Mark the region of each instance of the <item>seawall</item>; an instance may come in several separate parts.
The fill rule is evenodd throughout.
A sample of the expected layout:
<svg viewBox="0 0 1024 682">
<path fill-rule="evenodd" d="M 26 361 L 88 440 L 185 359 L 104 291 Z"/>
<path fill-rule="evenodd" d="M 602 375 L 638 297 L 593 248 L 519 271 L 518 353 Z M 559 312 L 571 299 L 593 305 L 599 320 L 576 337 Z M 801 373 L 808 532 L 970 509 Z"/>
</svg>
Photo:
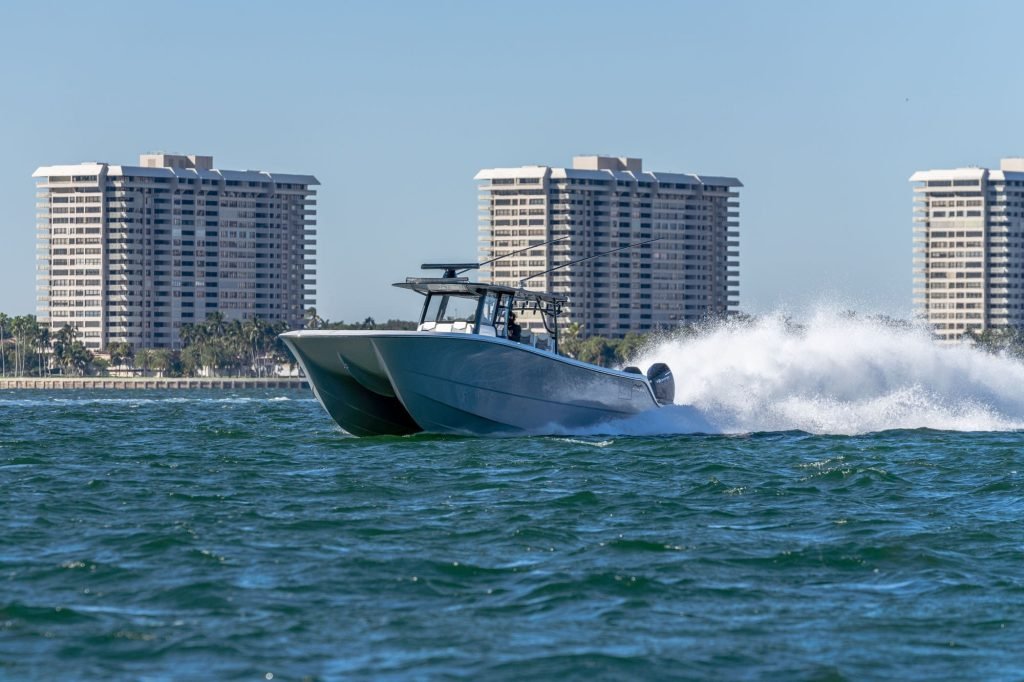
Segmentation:
<svg viewBox="0 0 1024 682">
<path fill-rule="evenodd" d="M 122 390 L 143 389 L 147 390 L 180 389 L 305 389 L 309 386 L 304 378 L 233 378 L 227 377 L 195 378 L 139 377 L 128 378 L 106 377 L 47 377 L 43 378 L 25 377 L 0 377 L 0 390 L 11 389 L 37 389 L 41 390 L 64 389 L 107 389 Z"/>
</svg>

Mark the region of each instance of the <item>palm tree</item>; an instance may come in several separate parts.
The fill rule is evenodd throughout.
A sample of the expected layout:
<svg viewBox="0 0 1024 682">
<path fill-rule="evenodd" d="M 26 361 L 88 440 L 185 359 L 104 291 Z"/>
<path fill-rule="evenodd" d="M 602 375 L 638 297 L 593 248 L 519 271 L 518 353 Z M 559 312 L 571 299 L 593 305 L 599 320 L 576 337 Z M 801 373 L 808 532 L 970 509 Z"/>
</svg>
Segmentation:
<svg viewBox="0 0 1024 682">
<path fill-rule="evenodd" d="M 197 343 L 185 347 L 181 350 L 180 355 L 182 365 L 182 369 L 185 375 L 190 376 L 195 376 L 202 365 L 202 360 L 200 356 L 200 347 Z"/>
<path fill-rule="evenodd" d="M 165 348 L 152 350 L 151 361 L 150 360 L 151 368 L 157 371 L 159 376 L 163 377 L 173 369 L 175 363 L 174 358 L 174 354 L 169 350 Z"/>
<path fill-rule="evenodd" d="M 288 364 L 291 369 L 295 361 L 286 345 L 280 337 L 280 335 L 289 330 L 289 325 L 285 321 L 280 321 L 273 324 L 271 329 L 272 338 L 270 346 L 270 352 L 272 361 L 276 364 Z"/>
<path fill-rule="evenodd" d="M 78 330 L 66 323 L 54 336 L 52 343 L 53 357 L 59 366 L 66 369 L 72 364 L 73 354 L 72 346 L 76 341 Z"/>
<path fill-rule="evenodd" d="M 230 354 L 225 344 L 222 339 L 214 339 L 202 345 L 198 354 L 201 366 L 205 369 L 212 370 L 212 375 L 217 376 L 217 370 L 230 363 Z"/>
<path fill-rule="evenodd" d="M 50 340 L 50 332 L 49 327 L 40 325 L 36 322 L 35 326 L 33 339 L 37 350 L 37 372 L 40 377 L 44 374 L 43 365 L 46 350 L 49 346 Z"/>
<path fill-rule="evenodd" d="M 113 342 L 108 345 L 107 349 L 110 356 L 110 363 L 119 368 L 126 361 L 130 361 L 134 356 L 134 351 L 131 344 L 124 342 Z"/>
<path fill-rule="evenodd" d="M 207 314 L 204 324 L 210 336 L 219 337 L 224 335 L 228 326 L 223 313 L 219 312 L 212 312 Z"/>
<path fill-rule="evenodd" d="M 619 361 L 624 364 L 628 363 L 633 360 L 643 352 L 646 348 L 648 340 L 645 336 L 632 332 L 628 332 L 624 338 L 619 341 L 615 349 L 615 353 Z"/>
<path fill-rule="evenodd" d="M 250 354 L 252 368 L 256 371 L 257 376 L 262 376 L 264 372 L 266 363 L 266 356 L 274 340 L 273 327 L 267 322 L 258 318 L 252 318 L 243 325 L 243 333 L 247 345 L 247 349 Z"/>
<path fill-rule="evenodd" d="M 6 376 L 6 349 L 4 328 L 9 325 L 10 318 L 5 313 L 0 313 L 0 376 Z"/>
<path fill-rule="evenodd" d="M 23 368 L 22 361 L 23 353 L 25 346 L 25 339 L 27 328 L 27 316 L 16 316 L 10 320 L 9 324 L 11 336 L 14 342 L 14 372 L 15 376 L 21 376 Z"/>
<path fill-rule="evenodd" d="M 608 339 L 598 336 L 588 338 L 582 345 L 578 359 L 584 362 L 609 367 L 615 362 L 616 357 L 615 346 Z"/>
<path fill-rule="evenodd" d="M 248 355 L 247 348 L 248 346 L 244 332 L 244 327 L 241 320 L 235 319 L 230 322 L 226 327 L 224 340 L 226 365 L 230 368 L 240 372 Z"/>
<path fill-rule="evenodd" d="M 201 333 L 201 327 L 191 323 L 183 323 L 179 330 L 179 336 L 182 346 L 185 347 L 191 345 L 197 341 Z"/>
<path fill-rule="evenodd" d="M 49 330 L 39 324 L 35 316 L 31 315 L 16 316 L 9 321 L 10 333 L 14 341 L 14 369 L 15 375 L 22 376 L 28 371 L 29 361 L 32 357 L 36 357 L 38 371 L 42 372 L 42 355 L 49 342 Z"/>
<path fill-rule="evenodd" d="M 68 365 L 73 368 L 79 376 L 84 376 L 86 370 L 92 361 L 93 357 L 92 352 L 88 350 L 82 342 L 75 340 L 72 343 L 68 353 Z"/>
<path fill-rule="evenodd" d="M 581 327 L 578 323 L 572 322 L 565 327 L 559 335 L 559 352 L 571 358 L 578 358 L 582 345 L 582 340 L 580 339 Z"/>
<path fill-rule="evenodd" d="M 155 351 L 152 349 L 142 348 L 134 356 L 134 366 L 142 370 L 144 377 L 147 371 L 153 368 Z"/>
</svg>

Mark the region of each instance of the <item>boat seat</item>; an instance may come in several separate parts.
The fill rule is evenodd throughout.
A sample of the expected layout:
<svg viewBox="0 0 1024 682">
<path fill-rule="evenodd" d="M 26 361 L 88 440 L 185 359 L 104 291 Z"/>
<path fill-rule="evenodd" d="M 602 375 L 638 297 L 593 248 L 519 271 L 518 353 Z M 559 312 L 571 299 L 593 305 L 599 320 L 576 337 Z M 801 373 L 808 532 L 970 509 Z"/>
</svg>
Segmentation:
<svg viewBox="0 0 1024 682">
<path fill-rule="evenodd" d="M 479 335 L 484 336 L 496 337 L 497 333 L 495 327 L 492 325 L 481 324 L 479 331 Z"/>
<path fill-rule="evenodd" d="M 431 321 L 429 322 L 425 322 L 419 325 L 417 329 L 419 331 L 434 331 L 436 326 L 436 322 Z"/>
</svg>

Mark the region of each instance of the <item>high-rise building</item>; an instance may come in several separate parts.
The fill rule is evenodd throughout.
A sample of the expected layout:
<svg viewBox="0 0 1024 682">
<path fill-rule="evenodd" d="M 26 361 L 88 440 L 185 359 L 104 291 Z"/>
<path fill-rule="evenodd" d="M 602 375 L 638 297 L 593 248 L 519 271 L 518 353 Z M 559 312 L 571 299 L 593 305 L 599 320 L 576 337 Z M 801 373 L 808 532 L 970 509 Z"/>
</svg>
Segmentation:
<svg viewBox="0 0 1024 682">
<path fill-rule="evenodd" d="M 479 171 L 481 262 L 527 247 L 527 251 L 497 261 L 482 272 L 485 280 L 512 286 L 519 285 L 566 295 L 568 319 L 581 325 L 583 336 L 621 337 L 631 331 L 646 332 L 734 312 L 738 304 L 738 188 L 743 186 L 737 178 L 643 171 L 641 159 L 597 156 L 574 157 L 572 169 L 538 166 L 487 169 Z M 565 263 L 651 239 L 656 241 L 542 274 Z M 536 328 L 536 319 L 526 321 Z"/>
<path fill-rule="evenodd" d="M 211 156 L 144 154 L 137 167 L 91 163 L 39 167 L 32 176 L 37 179 L 37 310 L 40 321 L 55 330 L 68 324 L 76 328 L 88 349 L 101 350 L 113 342 L 128 342 L 136 348 L 178 348 L 180 324 L 203 321 L 210 312 L 221 312 L 227 320 L 255 318 L 299 326 L 315 294 L 315 177 L 252 171 L 215 170 Z"/>
<path fill-rule="evenodd" d="M 910 179 L 914 186 L 914 302 L 919 316 L 931 326 L 937 338 L 945 342 L 954 342 L 964 338 L 965 332 L 1024 325 L 1024 166 L 1024 158 L 1003 158 L 998 170 L 975 167 L 915 172 Z"/>
</svg>

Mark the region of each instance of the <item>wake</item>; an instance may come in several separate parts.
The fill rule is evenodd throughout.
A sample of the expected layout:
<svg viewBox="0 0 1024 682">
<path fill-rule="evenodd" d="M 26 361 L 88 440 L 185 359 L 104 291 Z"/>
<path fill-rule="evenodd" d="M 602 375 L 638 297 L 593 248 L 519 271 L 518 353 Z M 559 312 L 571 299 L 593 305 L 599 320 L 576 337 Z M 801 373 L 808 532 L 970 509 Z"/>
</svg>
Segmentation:
<svg viewBox="0 0 1024 682">
<path fill-rule="evenodd" d="M 969 347 L 938 347 L 924 329 L 901 329 L 868 319 L 853 319 L 830 312 L 818 312 L 802 330 L 790 327 L 781 316 L 767 317 L 753 323 L 723 323 L 692 339 L 665 341 L 641 355 L 638 363 L 643 369 L 660 360 L 671 366 L 676 382 L 675 405 L 646 413 L 616 424 L 613 431 L 627 436 L 675 433 L 741 433 L 797 430 L 817 434 L 859 434 L 895 429 L 928 429 L 963 431 L 1003 431 L 1024 429 L 1024 364 L 1009 357 L 995 356 Z"/>
</svg>

